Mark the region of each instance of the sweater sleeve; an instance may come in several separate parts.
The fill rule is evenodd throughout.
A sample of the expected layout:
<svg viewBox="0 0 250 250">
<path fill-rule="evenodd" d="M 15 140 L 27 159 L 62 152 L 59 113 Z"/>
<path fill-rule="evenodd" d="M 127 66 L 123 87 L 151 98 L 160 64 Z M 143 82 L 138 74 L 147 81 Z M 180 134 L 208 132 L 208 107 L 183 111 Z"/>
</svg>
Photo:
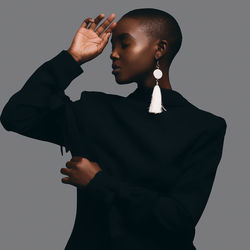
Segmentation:
<svg viewBox="0 0 250 250">
<path fill-rule="evenodd" d="M 47 61 L 37 68 L 33 74 L 29 78 L 21 89 L 11 97 L 3 109 L 0 120 L 4 128 L 8 131 L 12 131 L 28 137 L 50 142 L 64 147 L 63 131 L 62 127 L 64 123 L 64 105 L 67 103 L 72 102 L 69 97 L 65 95 L 64 91 L 73 79 L 80 75 L 84 71 L 81 67 L 66 50 L 63 50 L 53 58 Z"/>
<path fill-rule="evenodd" d="M 217 128 L 210 129 L 201 134 L 197 140 L 195 140 L 184 161 L 184 171 L 177 180 L 174 186 L 169 190 L 158 193 L 142 187 L 132 185 L 118 181 L 103 171 L 98 172 L 94 178 L 87 184 L 86 189 L 95 199 L 102 200 L 109 208 L 112 206 L 118 206 L 125 218 L 126 223 L 134 227 L 142 227 L 163 229 L 174 232 L 179 231 L 186 231 L 195 227 L 199 220 L 204 210 L 210 194 L 218 165 L 221 159 L 226 129 L 227 125 L 223 118 L 223 124 Z"/>
</svg>

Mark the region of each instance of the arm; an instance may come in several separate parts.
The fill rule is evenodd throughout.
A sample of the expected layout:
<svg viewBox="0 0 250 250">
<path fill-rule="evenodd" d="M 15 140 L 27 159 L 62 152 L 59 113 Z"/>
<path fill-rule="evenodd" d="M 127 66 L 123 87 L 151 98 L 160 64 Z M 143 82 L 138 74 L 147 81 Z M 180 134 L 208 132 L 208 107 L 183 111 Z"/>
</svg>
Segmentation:
<svg viewBox="0 0 250 250">
<path fill-rule="evenodd" d="M 8 131 L 13 131 L 22 135 L 41 140 L 50 142 L 59 145 L 64 145 L 63 132 L 62 127 L 64 120 L 64 105 L 72 102 L 69 97 L 65 95 L 64 91 L 73 79 L 80 75 L 83 71 L 81 67 L 68 51 L 62 50 L 58 55 L 41 65 L 30 77 L 21 89 L 11 97 L 3 109 L 0 120 L 4 128 Z"/>
<path fill-rule="evenodd" d="M 216 129 L 211 129 L 203 133 L 194 143 L 187 155 L 184 161 L 185 169 L 172 189 L 164 192 L 163 190 L 164 195 L 142 187 L 129 185 L 128 183 L 119 182 L 104 172 L 98 172 L 86 187 L 87 192 L 95 199 L 104 201 L 104 204 L 110 208 L 113 205 L 118 206 L 124 215 L 128 224 L 134 227 L 144 227 L 159 228 L 172 231 L 185 231 L 195 227 L 199 220 L 204 210 L 210 194 L 218 165 L 221 159 L 225 132 L 227 126 L 224 120 L 222 125 Z"/>
</svg>

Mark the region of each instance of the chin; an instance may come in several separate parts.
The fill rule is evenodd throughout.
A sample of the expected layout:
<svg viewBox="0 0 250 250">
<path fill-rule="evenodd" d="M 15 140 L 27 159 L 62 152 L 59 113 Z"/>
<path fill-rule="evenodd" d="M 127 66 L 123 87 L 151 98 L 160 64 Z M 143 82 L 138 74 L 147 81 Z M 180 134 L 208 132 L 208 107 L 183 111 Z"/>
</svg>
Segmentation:
<svg viewBox="0 0 250 250">
<path fill-rule="evenodd" d="M 118 84 L 128 84 L 134 82 L 134 81 L 130 79 L 125 79 L 127 78 L 124 79 L 121 77 L 120 76 L 118 73 L 116 76 L 115 74 L 115 79 Z"/>
<path fill-rule="evenodd" d="M 132 82 L 130 81 L 128 81 L 116 80 L 117 83 L 121 85 L 128 84 Z"/>
</svg>

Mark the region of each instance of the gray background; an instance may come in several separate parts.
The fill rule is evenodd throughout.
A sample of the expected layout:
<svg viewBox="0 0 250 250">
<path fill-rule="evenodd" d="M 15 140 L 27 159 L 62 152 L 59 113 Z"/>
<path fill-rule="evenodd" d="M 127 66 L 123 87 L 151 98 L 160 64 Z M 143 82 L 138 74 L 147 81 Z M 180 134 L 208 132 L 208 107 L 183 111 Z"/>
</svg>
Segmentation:
<svg viewBox="0 0 250 250">
<path fill-rule="evenodd" d="M 195 244 L 198 250 L 245 250 L 249 249 L 250 216 L 249 195 L 249 165 L 248 161 L 249 151 L 249 90 L 249 1 L 196 0 L 182 1 L 173 0 L 169 1 L 73 1 L 3 0 L 0 7 L 1 53 L 0 65 L 1 77 L 0 93 L 1 97 L 0 102 L 1 110 L 11 96 L 21 88 L 29 77 L 41 64 L 55 56 L 62 50 L 68 48 L 77 30 L 84 19 L 88 17 L 94 17 L 103 12 L 106 18 L 112 12 L 116 13 L 116 22 L 124 14 L 130 10 L 137 8 L 150 7 L 162 9 L 173 15 L 179 23 L 183 33 L 183 44 L 170 69 L 170 81 L 173 88 L 181 93 L 194 104 L 203 109 L 225 118 L 228 126 L 222 158 L 216 176 L 212 192 L 205 210 L 196 228 Z M 65 167 L 65 163 L 71 159 L 70 152 L 61 156 L 59 146 L 29 138 L 5 130 L 0 126 L 0 149 L 1 159 L 0 192 L 1 211 L 0 216 L 0 249 L 9 250 L 42 250 L 46 249 L 63 250 L 73 228 L 76 209 L 76 191 L 74 186 L 61 183 L 61 179 L 65 176 L 60 173 L 60 168 Z M 125 96 L 136 88 L 136 84 L 122 85 L 117 84 L 112 73 L 110 55 L 111 49 L 110 40 L 102 54 L 82 67 L 85 72 L 72 82 L 65 92 L 73 100 L 79 99 L 81 91 L 86 90 L 104 91 Z"/>
</svg>

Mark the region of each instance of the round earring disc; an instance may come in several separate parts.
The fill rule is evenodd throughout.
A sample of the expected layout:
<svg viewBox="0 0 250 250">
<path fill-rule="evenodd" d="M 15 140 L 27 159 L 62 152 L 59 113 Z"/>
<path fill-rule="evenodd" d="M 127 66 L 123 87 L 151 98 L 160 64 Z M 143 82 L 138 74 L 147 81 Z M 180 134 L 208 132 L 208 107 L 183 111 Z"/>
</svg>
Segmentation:
<svg viewBox="0 0 250 250">
<path fill-rule="evenodd" d="M 155 69 L 157 70 L 154 70 L 153 74 L 156 79 L 160 79 L 162 76 L 162 71 L 159 69 Z"/>
</svg>

